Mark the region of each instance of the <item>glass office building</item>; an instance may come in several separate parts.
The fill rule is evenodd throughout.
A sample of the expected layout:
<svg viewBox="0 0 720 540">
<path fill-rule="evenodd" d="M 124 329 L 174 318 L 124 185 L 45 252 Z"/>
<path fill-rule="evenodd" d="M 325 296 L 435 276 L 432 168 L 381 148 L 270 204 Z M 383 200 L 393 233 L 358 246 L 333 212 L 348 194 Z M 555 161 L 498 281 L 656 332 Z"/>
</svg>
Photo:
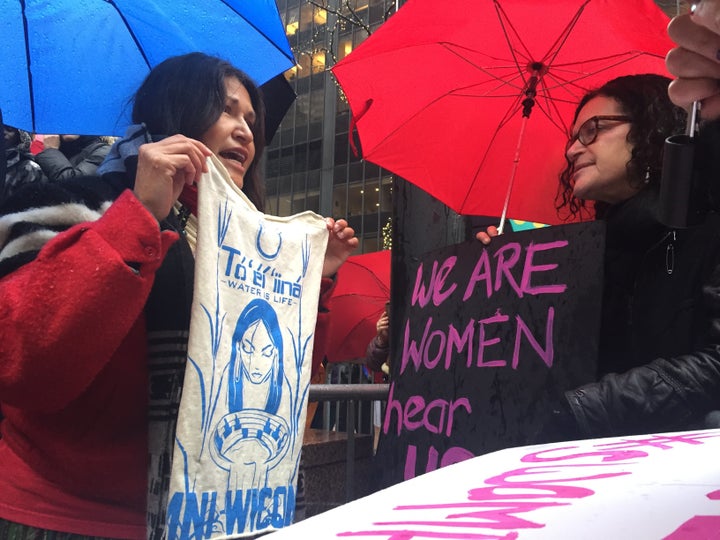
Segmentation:
<svg viewBox="0 0 720 540">
<path fill-rule="evenodd" d="M 383 230 L 388 231 L 391 209 L 392 179 L 389 172 L 356 156 L 349 141 L 350 115 L 348 106 L 329 68 L 349 53 L 383 22 L 395 10 L 396 0 L 276 0 L 298 66 L 285 74 L 297 93 L 296 101 L 288 112 L 266 152 L 266 170 L 268 201 L 266 211 L 284 216 L 307 210 L 349 221 L 361 242 L 359 252 L 372 252 L 383 248 Z"/>
</svg>

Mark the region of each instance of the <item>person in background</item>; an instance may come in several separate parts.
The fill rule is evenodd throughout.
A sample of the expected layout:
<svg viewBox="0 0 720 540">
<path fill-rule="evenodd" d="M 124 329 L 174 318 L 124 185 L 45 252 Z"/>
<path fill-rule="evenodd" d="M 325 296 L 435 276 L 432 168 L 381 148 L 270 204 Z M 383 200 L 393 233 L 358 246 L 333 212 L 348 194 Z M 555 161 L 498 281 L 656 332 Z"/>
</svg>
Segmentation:
<svg viewBox="0 0 720 540">
<path fill-rule="evenodd" d="M 36 154 L 35 159 L 50 182 L 54 182 L 60 179 L 78 176 L 85 176 L 94 174 L 97 169 L 109 152 L 111 145 L 106 137 L 73 135 L 43 135 L 43 150 Z"/>
<path fill-rule="evenodd" d="M 386 377 L 389 375 L 389 303 L 386 303 L 385 308 L 381 316 L 376 323 L 376 335 L 368 345 L 366 352 L 365 364 L 372 372 L 381 373 Z"/>
<path fill-rule="evenodd" d="M 720 217 L 709 207 L 701 224 L 683 229 L 670 229 L 659 222 L 656 216 L 659 195 L 663 147 L 666 137 L 685 131 L 686 112 L 672 104 L 668 96 L 669 79 L 656 75 L 632 75 L 614 79 L 586 95 L 578 105 L 566 150 L 567 168 L 561 173 L 559 207 L 575 215 L 588 209 L 607 224 L 597 381 L 559 395 L 550 420 L 535 437 L 537 442 L 669 431 L 702 427 L 705 417 L 720 406 Z M 493 228 L 477 235 L 486 244 L 497 231 Z"/>
<path fill-rule="evenodd" d="M 29 133 L 10 126 L 3 125 L 4 137 L 5 169 L 3 184 L 0 188 L 0 200 L 7 198 L 21 186 L 27 184 L 44 182 L 47 180 L 41 168 L 30 152 L 31 137 Z"/>
<path fill-rule="evenodd" d="M 381 316 L 376 323 L 376 335 L 368 345 L 366 352 L 365 365 L 370 369 L 373 374 L 373 379 L 375 383 L 387 381 L 390 375 L 390 353 L 389 348 L 390 344 L 389 321 L 389 302 L 387 302 Z M 373 401 L 374 448 L 376 449 L 379 441 L 380 430 L 382 425 L 382 405 L 380 401 Z"/>
<path fill-rule="evenodd" d="M 91 537 L 138 539 L 162 538 L 174 432 L 185 369 L 193 285 L 194 260 L 192 223 L 196 218 L 196 183 L 208 169 L 206 159 L 214 153 L 233 181 L 261 211 L 264 205 L 264 183 L 258 166 L 264 149 L 264 105 L 258 88 L 246 74 L 219 58 L 196 52 L 168 59 L 154 67 L 135 94 L 131 126 L 126 137 L 117 142 L 95 175 L 23 187 L 0 205 L 0 403 L 4 418 L 0 424 L 0 539 L 75 539 Z M 345 220 L 326 219 L 329 238 L 324 260 L 322 294 L 329 294 L 335 272 L 359 243 Z"/>
</svg>

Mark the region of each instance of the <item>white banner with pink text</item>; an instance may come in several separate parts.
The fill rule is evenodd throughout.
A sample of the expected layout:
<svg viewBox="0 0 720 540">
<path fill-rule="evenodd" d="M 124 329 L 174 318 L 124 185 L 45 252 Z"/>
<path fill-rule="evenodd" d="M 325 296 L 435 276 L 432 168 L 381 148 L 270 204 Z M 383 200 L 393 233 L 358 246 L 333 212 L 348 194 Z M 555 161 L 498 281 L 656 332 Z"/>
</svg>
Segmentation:
<svg viewBox="0 0 720 540">
<path fill-rule="evenodd" d="M 446 539 L 488 540 L 519 540 L 581 538 L 585 540 L 631 539 L 636 540 L 720 539 L 720 429 L 575 441 L 505 449 L 442 468 L 395 485 L 374 494 L 313 517 L 273 534 L 273 540 L 305 538 L 322 539 L 353 538 L 385 540 Z"/>
</svg>

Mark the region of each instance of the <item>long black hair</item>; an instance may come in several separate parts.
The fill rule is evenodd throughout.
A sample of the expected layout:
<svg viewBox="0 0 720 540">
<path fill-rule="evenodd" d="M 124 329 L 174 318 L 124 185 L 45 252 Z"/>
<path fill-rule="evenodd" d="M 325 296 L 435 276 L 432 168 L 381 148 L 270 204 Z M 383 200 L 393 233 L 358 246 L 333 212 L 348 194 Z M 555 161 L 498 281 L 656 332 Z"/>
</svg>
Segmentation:
<svg viewBox="0 0 720 540">
<path fill-rule="evenodd" d="M 586 94 L 578 104 L 573 121 L 574 125 L 581 110 L 589 101 L 597 97 L 611 98 L 619 103 L 622 113 L 632 118 L 627 140 L 632 146 L 631 157 L 626 165 L 630 186 L 659 189 L 662 166 L 662 155 L 665 138 L 684 131 L 687 114 L 683 109 L 674 105 L 668 97 L 667 89 L 671 79 L 657 74 L 626 75 L 613 79 Z M 558 214 L 562 217 L 561 210 L 568 213 L 567 217 L 583 215 L 589 212 L 588 201 L 579 199 L 573 196 L 572 165 L 566 154 L 567 165 L 560 175 L 560 183 L 556 203 Z M 611 204 L 596 200 L 594 204 L 595 217 L 602 217 Z"/>
<path fill-rule="evenodd" d="M 247 91 L 256 114 L 256 122 L 250 127 L 254 137 L 255 157 L 244 176 L 243 191 L 259 210 L 263 211 L 265 199 L 265 187 L 259 166 L 265 146 L 264 120 L 265 114 L 264 104 L 260 90 L 248 75 L 225 60 L 201 53 L 191 53 L 172 57 L 155 66 L 135 94 L 131 121 L 137 124 L 144 123 L 151 134 L 166 136 L 181 134 L 198 140 L 213 125 L 223 112 L 226 102 L 225 78 L 232 77 L 237 78 Z"/>
</svg>

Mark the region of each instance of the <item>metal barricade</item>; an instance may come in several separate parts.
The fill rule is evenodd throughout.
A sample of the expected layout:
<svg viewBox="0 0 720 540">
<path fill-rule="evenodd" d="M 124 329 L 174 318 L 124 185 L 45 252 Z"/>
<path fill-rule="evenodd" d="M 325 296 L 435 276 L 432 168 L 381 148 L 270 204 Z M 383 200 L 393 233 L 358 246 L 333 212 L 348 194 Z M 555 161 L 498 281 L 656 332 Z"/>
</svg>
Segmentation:
<svg viewBox="0 0 720 540">
<path fill-rule="evenodd" d="M 356 419 L 356 403 L 379 401 L 385 403 L 389 389 L 389 384 L 367 383 L 343 384 L 311 384 L 309 390 L 309 401 L 313 402 L 317 401 L 329 404 L 334 402 L 338 404 L 346 402 L 345 429 L 347 433 L 346 468 L 345 483 L 346 501 L 351 501 L 354 497 L 353 485 L 354 481 Z M 336 426 L 340 427 L 340 417 L 339 414 L 336 418 Z M 330 409 L 326 407 L 323 412 L 328 413 Z"/>
</svg>

